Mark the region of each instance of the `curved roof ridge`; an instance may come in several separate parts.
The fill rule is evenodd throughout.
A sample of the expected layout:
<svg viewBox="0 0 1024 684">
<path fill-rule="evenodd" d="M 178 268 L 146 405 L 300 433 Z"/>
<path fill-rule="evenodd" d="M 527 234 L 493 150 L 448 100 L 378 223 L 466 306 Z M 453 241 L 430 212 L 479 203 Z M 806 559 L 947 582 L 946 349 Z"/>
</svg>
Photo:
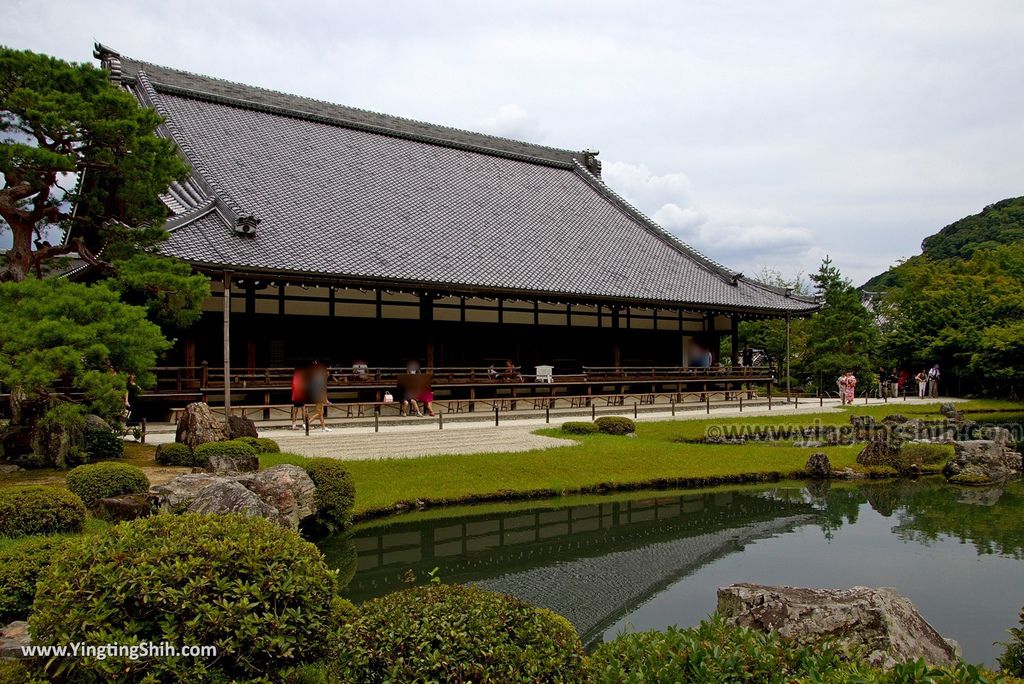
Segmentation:
<svg viewBox="0 0 1024 684">
<path fill-rule="evenodd" d="M 215 81 L 249 91 L 256 91 L 277 97 L 300 101 L 379 118 L 393 122 L 411 124 L 416 126 L 513 145 L 519 145 L 555 154 L 544 156 L 524 154 L 539 160 L 567 163 L 580 157 L 584 151 L 558 147 L 431 122 L 337 103 L 326 100 L 243 83 L 232 80 L 160 65 L 121 55 L 106 47 L 111 54 L 116 55 L 121 62 L 123 78 L 131 78 L 133 72 L 147 72 L 152 82 L 162 87 L 168 87 L 199 95 L 245 103 L 257 107 L 271 106 L 284 112 L 289 111 L 302 118 L 324 116 L 313 112 L 266 104 L 243 98 L 232 98 L 178 84 L 168 83 L 148 71 L 146 67 L 154 67 L 158 70 L 197 79 Z M 392 131 L 397 135 L 410 133 L 376 123 L 382 132 Z M 482 150 L 493 153 L 511 153 L 508 151 L 479 144 Z M 373 125 L 338 117 L 336 121 L 358 125 Z M 440 144 L 461 142 L 438 136 L 435 140 Z"/>
</svg>

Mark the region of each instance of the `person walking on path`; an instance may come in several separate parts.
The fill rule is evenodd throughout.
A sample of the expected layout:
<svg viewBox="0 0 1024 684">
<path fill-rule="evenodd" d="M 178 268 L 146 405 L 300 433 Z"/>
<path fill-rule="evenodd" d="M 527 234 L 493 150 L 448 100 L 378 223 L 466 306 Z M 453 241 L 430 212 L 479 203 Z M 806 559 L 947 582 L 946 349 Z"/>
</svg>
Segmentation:
<svg viewBox="0 0 1024 684">
<path fill-rule="evenodd" d="M 307 417 L 306 406 L 306 376 L 305 369 L 301 367 L 296 367 L 291 382 L 291 390 L 292 406 L 290 411 L 291 425 L 292 430 L 298 429 L 296 422 L 297 415 L 301 417 L 303 424 L 305 423 Z"/>
<path fill-rule="evenodd" d="M 852 405 L 855 397 L 855 391 L 857 380 L 852 371 L 848 371 L 838 379 L 838 384 L 840 391 L 842 405 Z"/>
<path fill-rule="evenodd" d="M 928 381 L 928 376 L 926 370 L 922 370 L 917 374 L 915 375 L 914 379 L 917 383 L 918 391 L 918 398 L 923 399 L 926 397 Z"/>
<path fill-rule="evenodd" d="M 327 387 L 328 373 L 326 367 L 318 361 L 314 361 L 310 368 L 306 388 L 306 398 L 314 403 L 315 412 L 311 419 L 318 419 L 323 432 L 331 432 L 332 430 L 326 426 L 325 414 L 328 401 L 327 394 Z"/>
<path fill-rule="evenodd" d="M 938 364 L 936 364 L 928 371 L 929 396 L 932 398 L 938 398 L 938 387 L 941 373 Z"/>
</svg>

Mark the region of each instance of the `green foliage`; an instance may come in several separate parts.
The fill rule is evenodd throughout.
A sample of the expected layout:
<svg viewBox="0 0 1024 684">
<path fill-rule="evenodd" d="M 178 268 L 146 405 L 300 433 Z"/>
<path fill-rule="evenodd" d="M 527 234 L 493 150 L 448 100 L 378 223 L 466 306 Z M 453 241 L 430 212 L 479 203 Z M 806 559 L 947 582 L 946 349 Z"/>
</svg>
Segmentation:
<svg viewBox="0 0 1024 684">
<path fill-rule="evenodd" d="M 269 453 L 280 453 L 280 447 L 276 441 L 270 438 L 248 437 L 241 437 L 234 440 L 242 442 L 252 447 L 258 454 Z"/>
<path fill-rule="evenodd" d="M 119 435 L 110 429 L 87 427 L 84 433 L 83 447 L 89 461 L 94 462 L 99 460 L 121 458 L 124 454 L 124 440 Z"/>
<path fill-rule="evenodd" d="M 360 616 L 343 629 L 338 649 L 337 674 L 342 681 L 357 683 L 394 682 L 577 682 L 586 680 L 585 663 L 581 643 L 573 627 L 562 617 L 548 610 L 536 608 L 516 598 L 461 585 L 431 584 L 394 593 L 363 603 Z"/>
<path fill-rule="evenodd" d="M 598 427 L 594 422 L 570 421 L 562 424 L 561 429 L 564 432 L 570 434 L 583 435 L 598 433 Z"/>
<path fill-rule="evenodd" d="M 170 642 L 174 644 L 211 645 L 218 649 L 217 659 L 165 658 L 131 661 L 126 658 L 56 660 L 48 664 L 39 663 L 51 677 L 77 681 L 186 681 L 280 679 L 279 674 L 323 657 L 342 621 L 352 615 L 351 605 L 336 595 L 336 574 L 327 567 L 316 547 L 267 520 L 239 515 L 158 515 L 114 526 L 100 535 L 70 543 L 42 574 L 29 623 L 35 641 L 42 644 Z"/>
<path fill-rule="evenodd" d="M 164 331 L 187 328 L 200 319 L 202 302 L 210 293 L 209 278 L 193 274 L 190 266 L 183 261 L 148 253 L 138 253 L 117 262 L 112 284 L 121 294 L 122 299 L 127 303 L 145 307 L 151 320 L 157 323 Z"/>
<path fill-rule="evenodd" d="M 1004 650 L 998 659 L 1002 672 L 1024 679 L 1024 608 L 1020 614 L 1020 627 L 1009 628 L 1010 638 L 1008 642 L 1003 643 Z"/>
<path fill-rule="evenodd" d="M 134 96 L 110 83 L 107 73 L 88 65 L 76 65 L 43 55 L 0 47 L 0 171 L 6 182 L 0 190 L 0 215 L 15 235 L 0 280 L 23 280 L 33 272 L 40 275 L 46 262 L 75 250 L 87 258 L 103 249 L 105 258 L 116 258 L 139 246 L 150 246 L 167 235 L 160 226 L 132 230 L 123 226 L 150 223 L 162 224 L 167 211 L 157 197 L 173 181 L 186 179 L 188 170 L 171 141 L 154 133 L 161 120 L 156 111 L 138 106 Z M 33 238 L 51 227 L 68 228 L 71 236 L 65 245 L 57 248 L 45 244 L 33 249 Z M 70 191 L 61 190 L 64 174 L 78 174 L 79 182 Z"/>
<path fill-rule="evenodd" d="M 599 647 L 590 658 L 592 681 L 596 684 L 675 684 L 679 682 L 703 682 L 707 683 L 756 682 L 764 684 L 960 684 L 987 684 L 1004 680 L 972 665 L 962 664 L 947 668 L 930 667 L 921 660 L 900 664 L 887 671 L 873 668 L 836 645 L 799 646 L 775 634 L 728 625 L 724 619 L 716 615 L 689 629 L 669 628 L 663 632 L 655 631 L 627 634 Z"/>
<path fill-rule="evenodd" d="M 257 455 L 257 451 L 253 447 L 241 440 L 226 440 L 217 442 L 209 442 L 196 446 L 193 452 L 193 462 L 198 467 L 206 467 L 209 463 L 210 456 L 225 456 L 230 457 L 253 456 Z"/>
<path fill-rule="evenodd" d="M 67 488 L 80 497 L 83 503 L 89 508 L 93 508 L 100 499 L 128 494 L 143 493 L 149 490 L 149 480 L 141 469 L 130 464 L 111 462 L 102 462 L 77 466 L 66 475 Z"/>
<path fill-rule="evenodd" d="M 0 536 L 12 537 L 82 531 L 87 509 L 79 497 L 62 487 L 39 485 L 26 485 L 0 488 Z"/>
<path fill-rule="evenodd" d="M 51 400 L 39 401 L 40 406 L 47 407 L 38 419 L 36 426 L 37 443 L 33 447 L 40 451 L 25 467 L 71 467 L 89 460 L 85 446 L 87 427 L 84 409 L 78 405 L 62 401 Z M 62 462 L 60 455 L 62 442 L 67 446 L 67 452 Z"/>
<path fill-rule="evenodd" d="M 317 520 L 331 531 L 345 530 L 351 523 L 355 499 L 355 488 L 352 476 L 339 460 L 328 458 L 311 458 L 301 464 L 316 486 Z"/>
<path fill-rule="evenodd" d="M 777 364 L 784 364 L 786 355 L 786 321 L 782 319 L 769 319 L 765 320 L 743 320 L 740 324 L 739 333 L 741 345 L 750 344 L 753 349 L 763 349 L 770 359 Z M 807 283 L 800 273 L 790 279 L 785 278 L 779 271 L 765 268 L 756 276 L 759 281 L 771 286 L 790 289 L 793 293 L 806 296 L 810 294 Z M 806 344 L 806 319 L 790 319 L 789 342 L 792 365 L 798 364 L 801 357 L 801 352 Z"/>
<path fill-rule="evenodd" d="M 13 620 L 26 620 L 36 592 L 36 584 L 40 573 L 49 563 L 52 556 L 67 540 L 62 537 L 45 536 L 43 537 L 29 537 L 14 545 L 0 549 L 0 624 L 7 624 Z"/>
<path fill-rule="evenodd" d="M 151 370 L 156 364 L 157 356 L 170 346 L 157 326 L 147 321 L 144 310 L 122 303 L 113 291 L 102 285 L 88 286 L 61 279 L 31 280 L 0 283 L 0 383 L 7 387 L 18 387 L 31 399 L 42 399 L 59 392 L 62 387 L 69 386 L 82 393 L 82 408 L 109 421 L 116 421 L 122 413 L 128 375 L 134 372 L 141 386 L 148 386 L 153 380 Z"/>
<path fill-rule="evenodd" d="M 46 681 L 31 674 L 23 661 L 11 659 L 0 659 L 0 684 L 46 684 Z"/>
<path fill-rule="evenodd" d="M 168 466 L 182 466 L 193 467 L 198 466 L 191 448 L 187 444 L 174 442 L 157 445 L 155 457 L 158 464 Z"/>
<path fill-rule="evenodd" d="M 800 373 L 811 379 L 821 377 L 824 388 L 834 391 L 836 378 L 850 369 L 857 375 L 861 389 L 869 386 L 872 370 L 870 355 L 874 350 L 878 337 L 873 315 L 863 305 L 860 294 L 827 257 L 817 273 L 810 277 L 822 302 L 821 309 L 808 320 L 805 327 L 807 338 L 805 347 L 801 352 Z"/>
<path fill-rule="evenodd" d="M 946 444 L 922 443 L 907 443 L 902 445 L 898 457 L 900 463 L 905 467 L 915 464 L 920 466 L 938 464 L 943 463 L 953 456 L 953 446 Z"/>
<path fill-rule="evenodd" d="M 635 422 L 629 418 L 618 416 L 604 416 L 597 419 L 594 423 L 600 433 L 612 435 L 625 435 L 635 433 L 636 429 Z"/>
</svg>

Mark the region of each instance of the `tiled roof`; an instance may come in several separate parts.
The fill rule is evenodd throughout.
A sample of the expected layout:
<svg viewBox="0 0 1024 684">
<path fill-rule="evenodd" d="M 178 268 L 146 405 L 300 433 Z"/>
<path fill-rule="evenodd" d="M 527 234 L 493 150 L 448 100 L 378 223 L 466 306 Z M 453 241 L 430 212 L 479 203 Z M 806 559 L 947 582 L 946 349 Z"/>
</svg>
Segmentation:
<svg viewBox="0 0 1024 684">
<path fill-rule="evenodd" d="M 747 310 L 768 314 L 811 310 L 814 303 L 738 276 L 674 239 L 614 193 L 585 167 L 585 153 L 534 145 L 301 98 L 121 58 L 108 50 L 103 56 L 106 66 L 120 66 L 120 78 L 143 103 L 154 107 L 167 119 L 166 128 L 194 167 L 191 183 L 173 189 L 164 202 L 181 214 L 170 220 L 171 236 L 162 251 L 200 265 L 307 274 L 351 280 L 630 301 L 723 310 Z M 235 219 L 250 214 L 261 220 L 253 236 L 240 236 L 232 230 Z"/>
</svg>

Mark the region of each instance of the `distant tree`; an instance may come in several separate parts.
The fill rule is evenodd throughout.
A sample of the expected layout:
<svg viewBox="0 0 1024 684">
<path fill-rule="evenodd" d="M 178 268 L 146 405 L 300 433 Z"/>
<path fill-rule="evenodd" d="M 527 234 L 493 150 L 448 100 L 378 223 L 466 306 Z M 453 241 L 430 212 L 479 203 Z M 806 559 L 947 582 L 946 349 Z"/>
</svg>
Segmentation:
<svg viewBox="0 0 1024 684">
<path fill-rule="evenodd" d="M 784 364 L 786 353 L 786 323 L 784 319 L 747 320 L 741 323 L 739 333 L 741 345 L 750 344 L 751 348 L 763 350 L 774 363 Z M 787 288 L 800 295 L 810 295 L 810 288 L 802 273 L 797 273 L 791 278 L 786 278 L 778 270 L 763 266 L 756 276 L 757 281 L 776 287 Z M 791 367 L 794 371 L 799 365 L 806 342 L 806 318 L 792 318 L 790 324 L 790 345 Z"/>
<path fill-rule="evenodd" d="M 871 356 L 875 349 L 878 339 L 875 317 L 862 303 L 861 295 L 848 279 L 844 278 L 829 258 L 825 258 L 818 272 L 810 276 L 822 307 L 806 323 L 806 339 L 800 370 L 809 379 L 821 378 L 826 387 L 842 372 L 853 370 L 864 387 L 872 376 Z"/>
</svg>

